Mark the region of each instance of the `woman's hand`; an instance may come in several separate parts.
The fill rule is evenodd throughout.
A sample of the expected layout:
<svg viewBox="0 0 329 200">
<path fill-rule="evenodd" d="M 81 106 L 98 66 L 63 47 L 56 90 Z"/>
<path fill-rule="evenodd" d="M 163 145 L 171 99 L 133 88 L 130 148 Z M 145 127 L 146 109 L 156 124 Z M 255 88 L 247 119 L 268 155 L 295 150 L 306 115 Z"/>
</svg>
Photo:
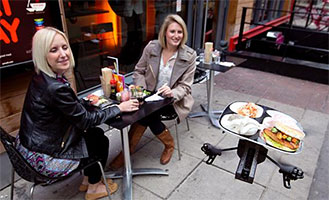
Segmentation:
<svg viewBox="0 0 329 200">
<path fill-rule="evenodd" d="M 121 112 L 128 112 L 135 111 L 139 109 L 139 103 L 137 99 L 133 99 L 133 100 L 126 101 L 119 104 L 118 106 Z"/>
<path fill-rule="evenodd" d="M 172 91 L 170 87 L 166 85 L 165 85 L 161 87 L 160 87 L 157 92 L 159 94 L 161 94 L 161 96 L 166 97 L 173 97 L 173 95 Z"/>
</svg>

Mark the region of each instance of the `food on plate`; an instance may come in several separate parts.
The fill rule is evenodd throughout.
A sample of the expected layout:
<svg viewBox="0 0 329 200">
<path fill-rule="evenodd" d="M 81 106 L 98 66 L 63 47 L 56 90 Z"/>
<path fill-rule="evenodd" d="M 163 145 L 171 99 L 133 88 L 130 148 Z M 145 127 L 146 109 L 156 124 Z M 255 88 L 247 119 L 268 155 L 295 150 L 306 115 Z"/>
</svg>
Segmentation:
<svg viewBox="0 0 329 200">
<path fill-rule="evenodd" d="M 98 96 L 94 94 L 90 94 L 85 98 L 88 102 L 89 100 L 91 104 L 95 106 L 101 106 L 110 104 L 110 102 L 106 99 L 103 97 Z"/>
<path fill-rule="evenodd" d="M 255 124 L 251 122 L 249 122 L 245 124 L 240 130 L 240 135 L 252 135 L 256 134 L 258 130 L 258 126 Z"/>
<path fill-rule="evenodd" d="M 273 127 L 278 122 L 280 122 L 292 128 L 296 129 L 300 131 L 303 131 L 302 127 L 300 127 L 297 123 L 297 121 L 295 121 L 289 120 L 285 118 L 275 117 L 265 117 L 262 123 L 262 124 L 265 128 L 269 127 Z"/>
<path fill-rule="evenodd" d="M 151 92 L 147 90 L 145 90 L 143 91 L 144 95 L 144 96 L 148 96 L 151 95 Z"/>
<path fill-rule="evenodd" d="M 225 128 L 237 134 L 241 135 L 250 136 L 256 134 L 259 128 L 259 124 L 256 120 L 236 114 L 225 114 L 221 119 L 221 120 L 220 124 Z"/>
<path fill-rule="evenodd" d="M 268 110 L 266 111 L 273 119 L 274 120 L 280 120 L 287 121 L 291 122 L 296 123 L 298 122 L 292 117 L 288 115 L 278 111 L 272 110 Z"/>
<path fill-rule="evenodd" d="M 288 151 L 296 151 L 300 146 L 301 142 L 305 136 L 306 135 L 302 132 L 284 124 L 280 122 L 277 122 L 273 127 L 265 128 L 262 133 L 262 137 L 265 141 L 267 143 L 277 148 Z"/>
<path fill-rule="evenodd" d="M 89 94 L 87 97 L 87 101 L 88 99 L 91 103 L 92 104 L 94 105 L 98 103 L 99 99 L 100 99 L 99 96 L 93 94 Z"/>
<path fill-rule="evenodd" d="M 247 116 L 253 118 L 255 118 L 257 114 L 258 111 L 256 105 L 253 103 L 250 102 L 245 105 L 239 108 L 238 109 L 237 113 L 243 116 Z"/>
<path fill-rule="evenodd" d="M 252 118 L 258 118 L 262 116 L 263 112 L 264 112 L 262 107 L 255 104 L 256 103 L 248 102 L 235 102 L 230 105 L 230 109 L 234 112 L 242 116 L 244 116 Z"/>
<path fill-rule="evenodd" d="M 129 84 L 129 89 L 132 90 L 133 90 L 137 87 L 135 85 L 131 84 L 130 86 Z"/>
<path fill-rule="evenodd" d="M 151 91 L 149 91 L 143 88 L 143 86 L 140 86 L 131 84 L 130 86 L 129 84 L 130 93 L 131 91 L 131 96 L 134 97 L 138 98 L 145 97 L 151 95 Z"/>
</svg>

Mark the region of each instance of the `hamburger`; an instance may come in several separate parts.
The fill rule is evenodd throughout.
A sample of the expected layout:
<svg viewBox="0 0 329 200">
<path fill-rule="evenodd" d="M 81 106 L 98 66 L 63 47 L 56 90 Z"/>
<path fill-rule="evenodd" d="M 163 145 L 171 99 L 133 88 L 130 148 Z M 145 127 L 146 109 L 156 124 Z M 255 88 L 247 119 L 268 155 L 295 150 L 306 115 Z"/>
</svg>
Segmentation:
<svg viewBox="0 0 329 200">
<path fill-rule="evenodd" d="M 273 127 L 265 128 L 262 133 L 263 135 L 264 140 L 269 144 L 277 148 L 287 151 L 296 151 L 299 147 L 301 142 L 305 136 L 305 134 L 304 133 L 300 131 L 290 127 L 280 122 L 277 122 Z"/>
</svg>

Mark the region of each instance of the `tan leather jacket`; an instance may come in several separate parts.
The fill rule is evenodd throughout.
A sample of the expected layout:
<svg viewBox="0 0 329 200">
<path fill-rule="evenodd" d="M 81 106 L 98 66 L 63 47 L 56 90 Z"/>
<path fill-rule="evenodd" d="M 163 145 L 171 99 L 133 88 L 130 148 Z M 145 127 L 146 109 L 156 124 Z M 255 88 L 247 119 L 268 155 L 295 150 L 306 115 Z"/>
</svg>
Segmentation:
<svg viewBox="0 0 329 200">
<path fill-rule="evenodd" d="M 169 86 L 172 90 L 175 100 L 173 105 L 175 110 L 179 117 L 180 121 L 184 119 L 188 114 L 191 110 L 194 102 L 193 98 L 191 94 L 191 86 L 193 83 L 196 66 L 195 62 L 196 60 L 196 52 L 191 48 L 185 45 L 178 50 L 178 54 L 174 65 L 170 82 Z M 149 43 L 144 49 L 142 56 L 136 65 L 135 70 L 133 76 L 134 84 L 142 86 L 148 90 L 153 91 L 155 90 L 158 78 L 161 54 L 162 48 L 158 40 L 154 40 L 149 42 Z"/>
</svg>

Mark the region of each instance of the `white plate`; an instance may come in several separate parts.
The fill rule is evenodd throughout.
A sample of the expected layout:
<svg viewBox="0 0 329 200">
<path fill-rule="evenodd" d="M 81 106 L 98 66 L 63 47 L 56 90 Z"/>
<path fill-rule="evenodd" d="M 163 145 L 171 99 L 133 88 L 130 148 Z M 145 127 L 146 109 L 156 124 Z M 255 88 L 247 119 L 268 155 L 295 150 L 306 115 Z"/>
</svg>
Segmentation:
<svg viewBox="0 0 329 200">
<path fill-rule="evenodd" d="M 260 126 L 260 125 L 257 121 L 253 119 L 248 117 L 244 117 L 237 114 L 227 114 L 222 117 L 220 122 L 222 127 L 236 134 L 247 136 L 250 136 L 256 134 Z"/>
<path fill-rule="evenodd" d="M 292 122 L 296 124 L 297 124 L 297 121 L 292 117 L 288 115 L 278 111 L 272 110 L 268 110 L 266 111 L 273 119 L 278 121 L 278 120 L 283 122 L 286 121 L 289 123 Z"/>
<path fill-rule="evenodd" d="M 101 96 L 95 95 L 95 93 L 92 93 L 92 95 L 94 95 L 98 97 L 99 98 L 96 104 L 95 102 L 93 105 L 92 100 L 93 99 L 89 99 L 88 96 L 84 97 L 83 99 L 90 102 L 91 104 L 91 105 L 101 108 L 103 108 L 112 104 L 112 102 L 105 98 Z"/>
<path fill-rule="evenodd" d="M 238 113 L 238 109 L 248 104 L 246 103 L 248 102 L 236 102 L 232 104 L 231 103 L 230 108 L 233 112 Z M 263 108 L 257 105 L 256 104 L 257 112 L 255 119 L 256 118 L 257 118 L 261 117 L 264 111 Z"/>
</svg>

